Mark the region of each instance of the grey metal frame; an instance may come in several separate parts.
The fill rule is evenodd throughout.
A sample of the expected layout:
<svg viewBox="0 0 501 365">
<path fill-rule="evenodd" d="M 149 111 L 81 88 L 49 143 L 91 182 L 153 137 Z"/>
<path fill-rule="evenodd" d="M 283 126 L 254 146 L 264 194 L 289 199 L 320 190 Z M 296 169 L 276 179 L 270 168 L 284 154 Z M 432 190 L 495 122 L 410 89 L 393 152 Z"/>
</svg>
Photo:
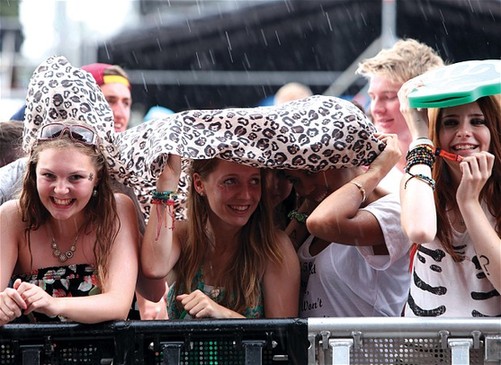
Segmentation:
<svg viewBox="0 0 501 365">
<path fill-rule="evenodd" d="M 495 318 L 384 318 L 308 318 L 308 337 L 310 344 L 308 351 L 308 365 L 324 364 L 345 365 L 350 364 L 350 356 L 355 350 L 364 349 L 364 341 L 381 339 L 389 341 L 406 341 L 414 346 L 422 339 L 436 341 L 452 365 L 470 365 L 470 350 L 483 350 L 484 355 L 481 364 L 501 363 L 501 318 Z M 398 356 L 403 346 L 384 350 L 384 354 L 396 357 L 391 363 L 402 363 Z M 412 353 L 407 352 L 409 347 L 405 347 L 405 356 L 412 357 Z M 377 357 L 380 350 L 376 349 L 371 356 Z"/>
</svg>

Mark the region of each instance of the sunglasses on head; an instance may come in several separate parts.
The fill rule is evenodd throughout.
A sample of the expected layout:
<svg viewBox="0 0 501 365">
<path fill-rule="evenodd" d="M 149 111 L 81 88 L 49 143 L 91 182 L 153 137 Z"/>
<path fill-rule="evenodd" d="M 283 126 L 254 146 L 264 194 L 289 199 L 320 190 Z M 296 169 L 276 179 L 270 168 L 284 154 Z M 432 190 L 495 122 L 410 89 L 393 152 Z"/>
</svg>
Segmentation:
<svg viewBox="0 0 501 365">
<path fill-rule="evenodd" d="M 86 126 L 77 124 L 49 123 L 43 126 L 40 129 L 38 141 L 44 141 L 56 139 L 60 138 L 66 133 L 73 141 L 82 143 L 86 145 L 90 145 L 97 146 L 97 136 L 95 132 L 90 128 Z"/>
</svg>

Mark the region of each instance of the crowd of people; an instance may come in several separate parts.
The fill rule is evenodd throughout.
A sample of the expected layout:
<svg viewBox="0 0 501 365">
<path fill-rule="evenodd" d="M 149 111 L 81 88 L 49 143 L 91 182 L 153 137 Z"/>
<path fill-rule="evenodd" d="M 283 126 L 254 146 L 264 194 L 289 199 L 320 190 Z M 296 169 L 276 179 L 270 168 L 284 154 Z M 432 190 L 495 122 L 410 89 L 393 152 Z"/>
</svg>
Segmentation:
<svg viewBox="0 0 501 365">
<path fill-rule="evenodd" d="M 116 65 L 98 64 L 74 67 L 61 57 L 50 58 L 35 71 L 30 82 L 22 122 L 0 122 L 0 136 L 12 146 L 2 150 L 0 173 L 1 264 L 0 269 L 0 323 L 67 321 L 94 323 L 111 320 L 142 319 L 334 317 L 500 317 L 501 311 L 501 111 L 499 95 L 485 94 L 469 102 L 429 109 L 410 106 L 411 94 L 427 84 L 426 74 L 448 67 L 432 47 L 408 38 L 360 63 L 357 73 L 368 79 L 371 105 L 366 114 L 357 105 L 335 98 L 315 96 L 307 86 L 292 82 L 277 91 L 275 106 L 215 111 L 212 119 L 194 111 L 181 115 L 163 109 L 161 115 L 130 129 L 131 85 L 125 71 Z M 120 144 L 132 141 L 141 147 L 125 151 Z M 167 144 L 155 145 L 154 130 L 165 140 Z M 209 133 L 224 128 L 224 133 L 211 141 Z M 187 213 L 181 220 L 175 211 L 181 204 Z M 201 129 L 197 118 L 214 123 Z M 225 128 L 236 115 L 240 124 Z M 183 188 L 187 201 L 179 200 Z M 184 126 L 184 135 L 175 134 Z"/>
</svg>

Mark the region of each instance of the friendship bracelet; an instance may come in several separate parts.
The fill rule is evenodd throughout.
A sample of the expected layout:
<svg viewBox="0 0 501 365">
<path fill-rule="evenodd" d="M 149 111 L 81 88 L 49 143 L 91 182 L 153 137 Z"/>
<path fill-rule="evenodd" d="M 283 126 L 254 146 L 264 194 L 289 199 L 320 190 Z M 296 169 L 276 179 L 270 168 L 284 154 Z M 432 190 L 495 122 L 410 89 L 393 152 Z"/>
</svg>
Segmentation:
<svg viewBox="0 0 501 365">
<path fill-rule="evenodd" d="M 361 184 L 355 181 L 350 181 L 350 183 L 356 186 L 359 190 L 361 194 L 362 200 L 361 204 L 362 203 L 364 203 L 367 197 L 366 195 L 366 191 L 365 190 Z"/>
<path fill-rule="evenodd" d="M 290 219 L 294 219 L 300 223 L 305 223 L 309 215 L 306 213 L 301 213 L 296 210 L 293 210 L 288 213 L 288 218 Z"/>
<path fill-rule="evenodd" d="M 174 228 L 175 222 L 175 211 L 174 213 L 175 200 L 177 199 L 177 195 L 172 191 L 160 191 L 154 190 L 152 193 L 151 205 L 156 205 L 156 210 L 158 221 L 156 229 L 156 233 L 155 242 L 158 242 L 162 226 L 163 225 L 171 230 L 175 229 Z M 168 227 L 167 220 L 168 215 L 172 220 L 170 228 Z M 160 206 L 163 206 L 163 210 Z"/>
<path fill-rule="evenodd" d="M 177 198 L 177 194 L 173 191 L 160 191 L 154 190 L 152 193 L 152 195 L 153 199 L 164 200 L 172 199 L 176 199 Z"/>
<path fill-rule="evenodd" d="M 435 183 L 434 179 L 422 174 L 413 174 L 407 171 L 406 173 L 410 175 L 410 177 L 405 181 L 404 185 L 404 189 L 408 188 L 407 187 L 408 182 L 412 179 L 415 178 L 419 180 L 424 182 L 430 186 L 432 190 L 435 190 Z"/>
</svg>

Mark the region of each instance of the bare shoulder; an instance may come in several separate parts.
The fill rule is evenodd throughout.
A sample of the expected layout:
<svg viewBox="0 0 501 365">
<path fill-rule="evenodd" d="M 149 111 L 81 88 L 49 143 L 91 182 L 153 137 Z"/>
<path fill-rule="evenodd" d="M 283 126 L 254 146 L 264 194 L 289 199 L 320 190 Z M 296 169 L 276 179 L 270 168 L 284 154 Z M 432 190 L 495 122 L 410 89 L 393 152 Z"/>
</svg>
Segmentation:
<svg viewBox="0 0 501 365">
<path fill-rule="evenodd" d="M 0 222 L 2 232 L 13 232 L 18 231 L 23 232 L 26 227 L 26 223 L 22 221 L 21 210 L 19 204 L 19 200 L 9 200 L 0 206 Z"/>
<path fill-rule="evenodd" d="M 275 231 L 275 235 L 276 239 L 280 246 L 292 244 L 292 243 L 288 235 L 282 230 L 276 229 Z"/>
<path fill-rule="evenodd" d="M 118 208 L 124 207 L 125 208 L 129 206 L 133 207 L 133 203 L 131 198 L 125 194 L 123 193 L 114 193 L 115 200 Z"/>
</svg>

